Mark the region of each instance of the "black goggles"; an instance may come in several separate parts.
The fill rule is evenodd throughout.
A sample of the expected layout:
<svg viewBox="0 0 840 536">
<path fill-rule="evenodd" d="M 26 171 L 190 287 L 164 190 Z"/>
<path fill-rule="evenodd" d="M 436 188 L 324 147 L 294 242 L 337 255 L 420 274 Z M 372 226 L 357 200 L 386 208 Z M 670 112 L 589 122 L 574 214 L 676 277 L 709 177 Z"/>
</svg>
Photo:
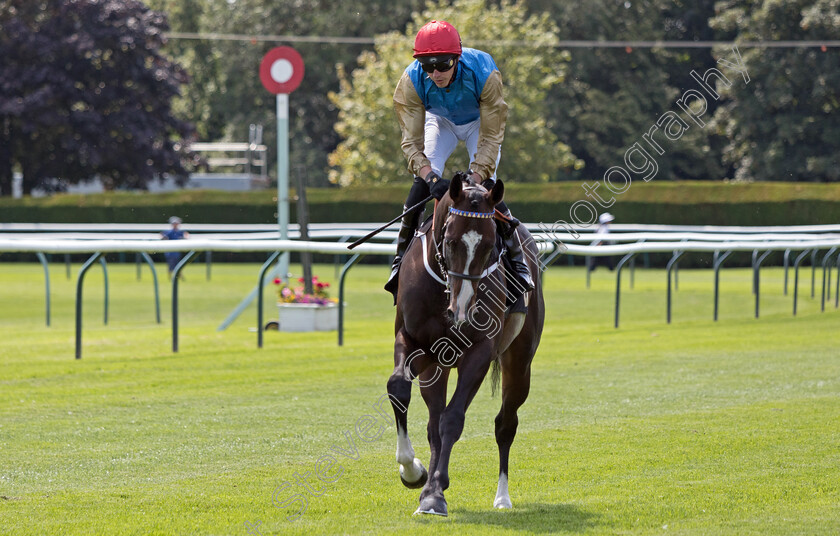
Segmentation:
<svg viewBox="0 0 840 536">
<path fill-rule="evenodd" d="M 432 73 L 437 70 L 439 72 L 446 72 L 452 69 L 456 62 L 456 57 L 451 57 L 445 60 L 431 63 L 421 63 L 421 66 L 424 72 L 428 73 Z"/>
</svg>

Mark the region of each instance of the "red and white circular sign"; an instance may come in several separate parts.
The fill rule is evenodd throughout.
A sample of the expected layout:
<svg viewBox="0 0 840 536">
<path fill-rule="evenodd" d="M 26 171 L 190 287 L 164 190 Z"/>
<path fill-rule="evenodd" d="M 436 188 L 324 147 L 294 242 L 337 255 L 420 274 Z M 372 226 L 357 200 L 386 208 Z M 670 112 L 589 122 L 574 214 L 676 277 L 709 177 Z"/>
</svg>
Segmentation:
<svg viewBox="0 0 840 536">
<path fill-rule="evenodd" d="M 270 92 L 274 94 L 289 94 L 299 86 L 304 76 L 304 65 L 302 57 L 295 49 L 285 46 L 281 46 L 272 49 L 266 53 L 261 62 L 259 75 L 263 86 Z"/>
</svg>

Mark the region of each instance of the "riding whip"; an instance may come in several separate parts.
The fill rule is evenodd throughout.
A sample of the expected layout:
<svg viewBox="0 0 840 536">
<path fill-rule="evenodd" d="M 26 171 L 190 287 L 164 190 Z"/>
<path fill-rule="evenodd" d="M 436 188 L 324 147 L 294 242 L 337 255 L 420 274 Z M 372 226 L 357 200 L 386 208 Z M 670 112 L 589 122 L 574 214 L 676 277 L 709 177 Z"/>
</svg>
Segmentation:
<svg viewBox="0 0 840 536">
<path fill-rule="evenodd" d="M 347 249 L 352 249 L 362 243 L 363 243 L 372 237 L 381 232 L 391 225 L 405 216 L 423 207 L 428 202 L 434 198 L 430 195 L 419 203 L 407 209 L 401 214 L 390 221 L 349 245 Z"/>
</svg>

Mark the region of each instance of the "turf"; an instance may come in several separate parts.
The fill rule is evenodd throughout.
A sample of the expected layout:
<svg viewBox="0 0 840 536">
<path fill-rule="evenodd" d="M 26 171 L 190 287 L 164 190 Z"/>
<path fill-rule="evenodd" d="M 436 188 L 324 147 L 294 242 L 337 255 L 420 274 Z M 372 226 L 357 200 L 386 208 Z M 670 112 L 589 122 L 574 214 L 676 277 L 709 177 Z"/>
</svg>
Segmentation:
<svg viewBox="0 0 840 536">
<path fill-rule="evenodd" d="M 726 268 L 721 275 L 720 321 L 713 322 L 711 270 L 681 270 L 670 325 L 665 322 L 665 278 L 663 270 L 637 269 L 632 290 L 625 275 L 619 329 L 613 327 L 614 274 L 598 269 L 588 290 L 582 268 L 551 268 L 545 276 L 548 322 L 534 363 L 531 395 L 522 410 L 511 462 L 511 512 L 492 509 L 498 463 L 492 423 L 500 402 L 485 385 L 468 412 L 465 433 L 453 452 L 448 518 L 412 516 L 419 492 L 403 488 L 396 473 L 394 427 L 375 411 L 391 369 L 393 307 L 382 288 L 386 266 L 361 265 L 349 272 L 345 345 L 338 348 L 335 333 L 299 334 L 266 331 L 264 349 L 257 349 L 254 306 L 223 332 L 215 329 L 256 282 L 257 265 L 215 264 L 208 282 L 202 265 L 190 265 L 180 289 L 180 352 L 171 352 L 170 292 L 164 275 L 161 290 L 163 324 L 156 324 L 151 279 L 146 271 L 138 282 L 133 264 L 109 263 L 109 323 L 103 326 L 103 280 L 98 267 L 85 280 L 83 358 L 75 361 L 73 310 L 77 264 L 68 280 L 62 264 L 51 265 L 52 325 L 45 327 L 43 273 L 38 264 L 0 262 L 0 534 L 532 534 L 836 534 L 840 529 L 840 361 L 837 350 L 840 313 L 831 302 L 823 313 L 803 271 L 797 317 L 792 315 L 792 295 L 784 296 L 781 268 L 762 270 L 761 318 L 755 320 L 750 271 Z M 408 420 L 417 455 L 426 461 L 425 408 L 416 390 Z M 336 459 L 326 484 L 312 477 L 327 453 Z M 376 423 L 373 436 L 363 441 L 355 429 L 358 422 Z M 336 284 L 333 266 L 318 266 L 316 274 Z M 295 479 L 304 477 L 312 492 L 303 491 Z"/>
</svg>

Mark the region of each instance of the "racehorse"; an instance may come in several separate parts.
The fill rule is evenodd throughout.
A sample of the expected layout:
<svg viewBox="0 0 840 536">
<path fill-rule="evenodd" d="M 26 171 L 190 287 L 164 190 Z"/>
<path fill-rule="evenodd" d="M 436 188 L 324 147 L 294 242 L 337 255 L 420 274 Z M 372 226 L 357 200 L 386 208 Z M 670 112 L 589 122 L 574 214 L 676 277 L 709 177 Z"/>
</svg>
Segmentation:
<svg viewBox="0 0 840 536">
<path fill-rule="evenodd" d="M 446 516 L 448 512 L 444 492 L 449 486 L 449 466 L 451 450 L 463 431 L 466 411 L 492 365 L 493 391 L 501 374 L 502 406 L 495 420 L 495 434 L 499 452 L 499 476 L 494 508 L 512 508 L 507 486 L 509 453 L 518 425 L 517 411 L 529 394 L 531 362 L 539 343 L 544 321 L 544 305 L 540 280 L 536 245 L 524 225 L 516 228 L 536 289 L 527 294 L 520 293 L 516 306 L 508 308 L 508 285 L 502 253 L 496 239 L 495 206 L 503 200 L 504 186 L 500 180 L 489 190 L 468 180 L 466 174 L 458 173 L 451 182 L 449 190 L 436 205 L 430 229 L 420 228 L 405 255 L 400 268 L 395 327 L 394 370 L 388 381 L 387 388 L 396 419 L 397 435 L 397 459 L 401 481 L 408 488 L 422 488 L 416 513 Z M 416 457 L 407 431 L 407 414 L 412 386 L 416 381 L 429 412 L 427 432 L 431 452 L 428 472 Z M 452 367 L 458 371 L 456 388 L 450 402 L 446 404 L 447 384 Z M 522 301 L 526 300 L 528 313 L 523 313 Z"/>
</svg>

